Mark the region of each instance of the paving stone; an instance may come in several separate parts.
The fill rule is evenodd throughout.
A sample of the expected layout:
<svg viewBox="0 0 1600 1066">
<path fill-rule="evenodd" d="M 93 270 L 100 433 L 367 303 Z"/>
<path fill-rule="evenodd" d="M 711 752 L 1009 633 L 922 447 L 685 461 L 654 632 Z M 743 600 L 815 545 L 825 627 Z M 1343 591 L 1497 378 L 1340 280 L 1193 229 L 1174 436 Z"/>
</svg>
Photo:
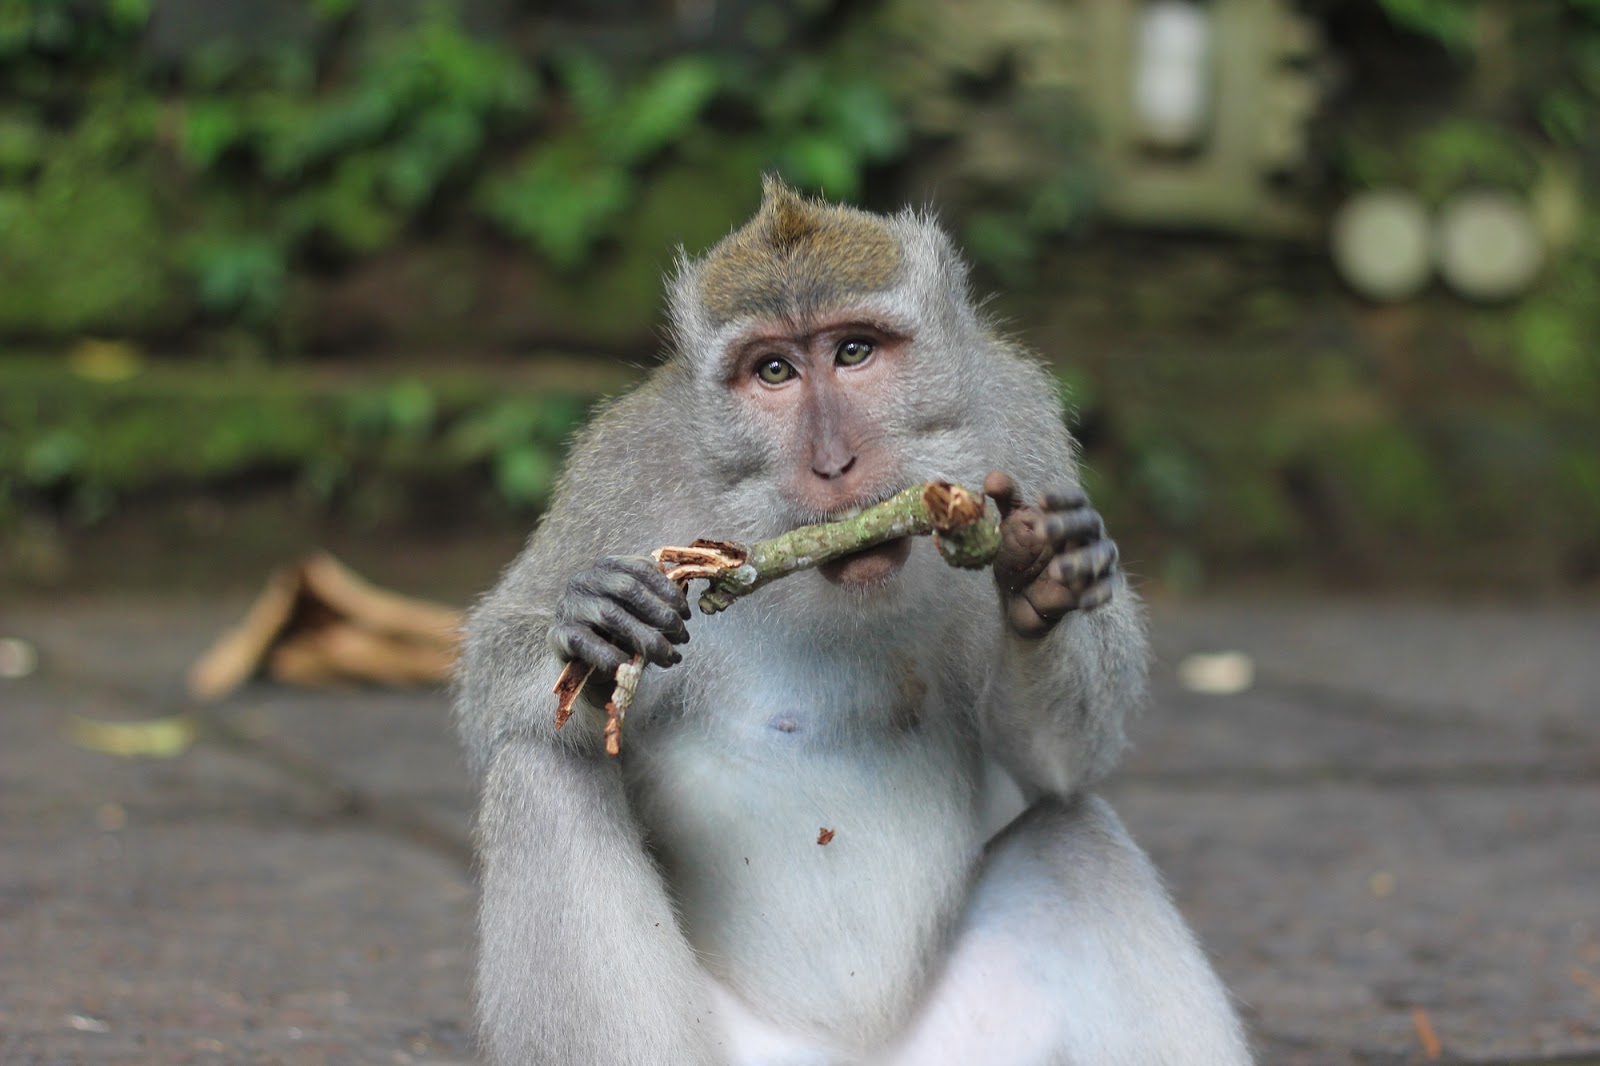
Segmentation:
<svg viewBox="0 0 1600 1066">
<path fill-rule="evenodd" d="M 1434 1027 L 1450 1063 L 1600 1065 L 1600 609 L 1260 601 L 1159 606 L 1153 708 L 1134 726 L 1134 751 L 1107 791 L 1132 830 L 1156 860 L 1244 1009 L 1263 1066 L 1424 1062 L 1418 1016 Z M 0 688 L 0 1063 L 466 1063 L 473 888 L 461 852 L 472 800 L 441 692 L 308 691 L 253 685 L 221 708 L 226 731 L 172 760 L 120 759 L 81 749 L 62 739 L 69 715 L 137 719 L 182 708 L 181 672 L 245 601 L 94 599 L 0 605 L 0 632 L 39 644 L 41 672 Z M 1235 696 L 1201 696 L 1178 685 L 1174 667 L 1190 651 L 1248 651 L 1259 668 L 1255 687 Z"/>
</svg>

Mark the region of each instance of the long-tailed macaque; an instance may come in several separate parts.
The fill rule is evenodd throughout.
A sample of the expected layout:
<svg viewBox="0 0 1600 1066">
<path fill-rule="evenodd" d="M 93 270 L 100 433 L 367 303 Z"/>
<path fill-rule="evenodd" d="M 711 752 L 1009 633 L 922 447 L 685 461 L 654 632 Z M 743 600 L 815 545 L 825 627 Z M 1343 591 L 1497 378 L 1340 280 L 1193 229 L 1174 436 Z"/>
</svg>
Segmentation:
<svg viewBox="0 0 1600 1066">
<path fill-rule="evenodd" d="M 1139 849 L 1094 790 L 1124 749 L 1123 720 L 1143 698 L 1147 653 L 1139 605 L 1117 566 L 1117 549 L 1081 490 L 1054 379 L 989 325 L 969 294 L 966 268 L 944 232 L 917 212 L 885 217 L 810 200 L 771 180 L 758 214 L 699 260 L 682 260 L 670 285 L 671 354 L 642 386 L 609 406 L 578 438 L 547 514 L 520 557 L 471 615 L 459 683 L 458 724 L 482 790 L 478 824 L 482 885 L 477 1001 L 481 1045 L 491 1063 L 776 1066 L 1104 1066 L 1247 1063 L 1250 1056 L 1225 992 Z M 952 570 L 926 540 L 892 542 L 771 585 L 715 616 L 701 617 L 644 553 L 701 537 L 749 542 L 845 514 L 934 477 L 983 488 L 1003 514 L 1003 547 L 990 572 Z M 636 653 L 648 661 L 618 759 L 603 754 L 600 733 L 611 671 Z M 552 684 L 567 660 L 598 666 L 572 721 L 556 732 Z"/>
</svg>

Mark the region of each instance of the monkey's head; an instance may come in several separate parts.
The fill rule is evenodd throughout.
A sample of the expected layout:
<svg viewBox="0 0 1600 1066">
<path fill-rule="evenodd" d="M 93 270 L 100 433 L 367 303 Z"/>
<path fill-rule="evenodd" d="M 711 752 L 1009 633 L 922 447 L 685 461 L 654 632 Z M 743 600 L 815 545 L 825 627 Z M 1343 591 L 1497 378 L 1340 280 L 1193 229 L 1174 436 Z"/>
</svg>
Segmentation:
<svg viewBox="0 0 1600 1066">
<path fill-rule="evenodd" d="M 982 479 L 970 376 L 981 371 L 981 349 L 990 342 L 968 298 L 965 266 L 942 231 L 927 218 L 908 212 L 890 218 L 808 199 L 770 177 L 758 213 L 698 260 L 682 259 L 670 293 L 677 368 L 692 380 L 699 424 L 706 428 L 695 460 L 718 481 L 729 519 L 747 536 L 768 536 L 797 525 L 840 517 L 927 478 Z M 910 543 L 900 540 L 824 568 L 824 576 L 843 586 L 868 587 L 888 582 L 908 558 Z"/>
</svg>

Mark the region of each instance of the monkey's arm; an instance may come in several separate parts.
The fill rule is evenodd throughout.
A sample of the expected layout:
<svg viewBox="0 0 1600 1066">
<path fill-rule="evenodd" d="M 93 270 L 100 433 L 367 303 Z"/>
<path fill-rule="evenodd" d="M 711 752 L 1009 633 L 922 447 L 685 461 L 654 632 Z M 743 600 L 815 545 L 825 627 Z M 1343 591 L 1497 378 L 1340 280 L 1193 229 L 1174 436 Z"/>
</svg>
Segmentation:
<svg viewBox="0 0 1600 1066">
<path fill-rule="evenodd" d="M 1144 701 L 1147 648 L 1140 605 L 1119 575 L 1111 601 L 1090 611 L 1073 611 L 1041 639 L 1025 639 L 1006 627 L 982 703 L 982 729 L 987 747 L 1030 797 L 1042 794 L 1069 795 L 1093 784 L 1112 768 L 1125 745 L 1124 722 Z"/>
<path fill-rule="evenodd" d="M 629 448 L 625 405 L 598 420 L 612 434 L 579 441 L 558 495 L 530 546 L 468 618 L 455 713 L 470 762 L 482 785 L 476 834 L 482 883 L 477 990 L 480 1037 L 488 1062 L 501 1066 L 541 1063 L 714 1063 L 704 976 L 679 928 L 661 877 L 650 859 L 623 787 L 620 765 L 602 753 L 598 711 L 584 705 L 561 733 L 554 730 L 551 688 L 562 665 L 549 639 L 568 578 L 603 558 L 656 540 L 660 534 L 618 501 L 635 489 L 631 465 L 602 446 Z M 639 696 L 644 711 L 669 686 L 672 671 L 660 671 L 657 683 Z"/>
<path fill-rule="evenodd" d="M 697 1064 L 714 1062 L 705 979 L 676 923 L 673 907 L 647 853 L 624 796 L 618 765 L 602 756 L 578 759 L 538 739 L 504 742 L 488 766 L 479 817 L 482 890 L 477 990 L 480 1037 L 489 1062 L 497 1064 L 554 1063 Z"/>
<path fill-rule="evenodd" d="M 1068 795 L 1092 784 L 1112 767 L 1125 746 L 1124 723 L 1145 697 L 1148 654 L 1142 608 L 1118 566 L 1116 547 L 1078 484 L 1075 447 L 1064 429 L 1056 385 L 1036 364 L 1020 360 L 1003 364 L 1004 424 L 991 437 L 1006 444 L 984 486 L 1004 515 L 1001 553 L 994 566 L 1002 616 L 997 653 L 990 661 L 980 720 L 987 747 L 1027 793 Z"/>
</svg>

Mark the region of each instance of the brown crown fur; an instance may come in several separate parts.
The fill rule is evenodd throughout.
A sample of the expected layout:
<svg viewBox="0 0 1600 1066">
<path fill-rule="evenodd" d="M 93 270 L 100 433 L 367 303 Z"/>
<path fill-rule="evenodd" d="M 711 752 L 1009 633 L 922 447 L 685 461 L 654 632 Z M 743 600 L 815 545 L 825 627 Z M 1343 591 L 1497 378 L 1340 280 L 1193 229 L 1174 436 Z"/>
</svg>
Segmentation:
<svg viewBox="0 0 1600 1066">
<path fill-rule="evenodd" d="M 718 325 L 749 315 L 774 316 L 815 314 L 851 295 L 882 290 L 893 284 L 901 264 L 901 251 L 885 220 L 861 211 L 807 199 L 775 178 L 765 179 L 763 203 L 751 221 L 716 245 L 707 255 L 701 279 L 701 297 L 705 309 Z"/>
</svg>

